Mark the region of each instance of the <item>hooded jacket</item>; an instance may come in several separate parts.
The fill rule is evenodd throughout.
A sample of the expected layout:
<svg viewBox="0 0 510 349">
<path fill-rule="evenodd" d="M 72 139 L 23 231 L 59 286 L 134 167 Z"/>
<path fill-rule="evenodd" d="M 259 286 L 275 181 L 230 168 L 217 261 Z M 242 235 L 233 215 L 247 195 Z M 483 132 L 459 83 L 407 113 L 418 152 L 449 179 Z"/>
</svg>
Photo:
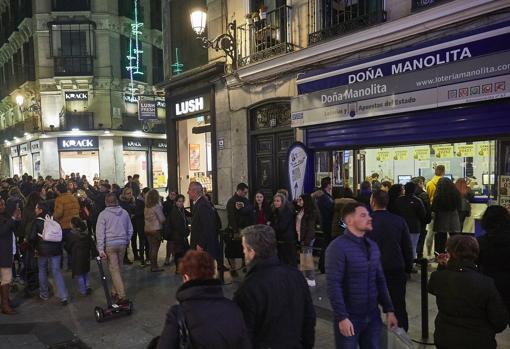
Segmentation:
<svg viewBox="0 0 510 349">
<path fill-rule="evenodd" d="M 133 233 L 133 227 L 128 213 L 119 206 L 108 206 L 99 214 L 96 227 L 96 232 L 97 248 L 99 253 L 104 251 L 106 247 L 111 247 L 126 246 L 128 245 Z"/>
</svg>

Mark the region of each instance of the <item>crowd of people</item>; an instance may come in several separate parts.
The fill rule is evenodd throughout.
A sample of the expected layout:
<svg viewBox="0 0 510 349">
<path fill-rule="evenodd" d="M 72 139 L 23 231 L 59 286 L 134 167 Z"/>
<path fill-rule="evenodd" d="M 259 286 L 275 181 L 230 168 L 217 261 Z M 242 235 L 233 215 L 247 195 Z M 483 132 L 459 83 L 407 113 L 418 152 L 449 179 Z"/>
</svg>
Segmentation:
<svg viewBox="0 0 510 349">
<path fill-rule="evenodd" d="M 438 348 L 496 348 L 495 334 L 507 328 L 510 309 L 510 213 L 502 206 L 489 206 L 481 220 L 485 235 L 477 239 L 461 230 L 470 212 L 471 192 L 463 179 L 453 182 L 444 176 L 445 168 L 439 164 L 431 181 L 418 176 L 404 185 L 375 180 L 362 182 L 357 196 L 348 188 L 333 188 L 330 177 L 323 178 L 317 191 L 291 198 L 284 188 L 270 197 L 260 191 L 250 194 L 247 184 L 241 182 L 226 204 L 227 220 L 223 226 L 212 200 L 199 182 L 190 182 L 187 192 L 189 209 L 184 195 L 170 191 L 164 200 L 156 189 L 142 188 L 137 174 L 121 186 L 100 179 L 89 184 L 86 177 L 75 174 L 57 180 L 50 178 L 14 177 L 0 181 L 0 257 L 2 310 L 3 314 L 16 314 L 8 294 L 13 277 L 21 279 L 27 294 L 36 292 L 43 301 L 49 299 L 48 270 L 52 274 L 60 303 L 67 306 L 69 299 L 61 268 L 65 265 L 77 282 L 80 294 L 86 297 L 92 292 L 89 277 L 91 259 L 98 256 L 107 262 L 112 282 L 112 296 L 117 305 L 129 302 L 122 279 L 123 264 L 139 263 L 156 274 L 174 262 L 176 271 L 184 280 L 176 295 L 179 304 L 170 308 L 160 337 L 151 344 L 158 348 L 176 348 L 185 338 L 201 348 L 313 348 L 315 339 L 315 313 L 310 290 L 317 285 L 316 270 L 326 274 L 327 292 L 333 311 L 336 348 L 380 348 L 381 310 L 385 313 L 388 328 L 410 329 L 406 307 L 406 286 L 410 275 L 417 272 L 413 264 L 434 250 L 438 268 L 430 277 L 429 292 L 436 296 L 439 312 L 436 320 L 435 339 Z M 234 279 L 242 269 L 245 275 L 232 300 L 227 299 L 217 278 L 218 269 L 228 270 Z M 62 241 L 48 241 L 46 231 L 54 219 L 62 229 Z M 164 265 L 158 263 L 159 248 L 166 239 Z M 226 240 L 225 250 L 221 251 L 220 232 Z M 230 266 L 224 268 L 223 255 Z"/>
</svg>

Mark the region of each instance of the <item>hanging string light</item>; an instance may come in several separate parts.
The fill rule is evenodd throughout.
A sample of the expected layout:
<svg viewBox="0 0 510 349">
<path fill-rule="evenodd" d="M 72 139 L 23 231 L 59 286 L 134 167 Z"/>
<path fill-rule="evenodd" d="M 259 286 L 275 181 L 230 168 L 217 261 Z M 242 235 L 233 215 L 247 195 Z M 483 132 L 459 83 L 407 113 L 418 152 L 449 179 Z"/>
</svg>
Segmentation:
<svg viewBox="0 0 510 349">
<path fill-rule="evenodd" d="M 138 0 L 133 0 L 134 12 L 134 21 L 131 25 L 131 30 L 129 44 L 129 54 L 126 56 L 128 60 L 128 64 L 126 68 L 130 75 L 130 81 L 128 90 L 130 94 L 130 102 L 137 102 L 136 94 L 137 90 L 134 83 L 135 79 L 135 75 L 144 75 L 141 65 L 142 56 L 143 52 L 142 46 L 140 38 L 143 32 L 143 22 L 139 22 L 138 15 Z"/>
</svg>

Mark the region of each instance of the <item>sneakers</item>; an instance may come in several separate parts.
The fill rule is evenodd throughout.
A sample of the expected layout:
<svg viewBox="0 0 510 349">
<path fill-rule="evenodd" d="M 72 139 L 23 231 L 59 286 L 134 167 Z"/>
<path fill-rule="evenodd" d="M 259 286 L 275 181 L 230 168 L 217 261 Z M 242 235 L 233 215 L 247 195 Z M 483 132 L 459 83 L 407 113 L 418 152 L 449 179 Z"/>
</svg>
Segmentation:
<svg viewBox="0 0 510 349">
<path fill-rule="evenodd" d="M 315 287 L 316 285 L 316 281 L 312 279 L 306 279 L 307 281 L 308 286 L 311 287 Z"/>
<path fill-rule="evenodd" d="M 68 305 L 68 301 L 66 298 L 65 300 L 61 300 L 61 305 L 63 306 L 67 306 Z"/>
<path fill-rule="evenodd" d="M 40 294 L 39 297 L 41 300 L 46 301 L 50 298 L 48 296 L 44 296 Z"/>
</svg>

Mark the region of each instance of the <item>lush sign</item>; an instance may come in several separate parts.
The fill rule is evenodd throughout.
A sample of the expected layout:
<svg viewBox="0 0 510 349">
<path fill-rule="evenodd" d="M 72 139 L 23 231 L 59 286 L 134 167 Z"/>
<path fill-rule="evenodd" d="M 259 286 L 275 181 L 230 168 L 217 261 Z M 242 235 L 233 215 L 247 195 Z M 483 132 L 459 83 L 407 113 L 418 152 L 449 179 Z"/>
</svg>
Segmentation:
<svg viewBox="0 0 510 349">
<path fill-rule="evenodd" d="M 154 100 L 140 99 L 138 103 L 138 119 L 141 120 L 157 120 L 156 103 L 156 101 Z"/>
</svg>

